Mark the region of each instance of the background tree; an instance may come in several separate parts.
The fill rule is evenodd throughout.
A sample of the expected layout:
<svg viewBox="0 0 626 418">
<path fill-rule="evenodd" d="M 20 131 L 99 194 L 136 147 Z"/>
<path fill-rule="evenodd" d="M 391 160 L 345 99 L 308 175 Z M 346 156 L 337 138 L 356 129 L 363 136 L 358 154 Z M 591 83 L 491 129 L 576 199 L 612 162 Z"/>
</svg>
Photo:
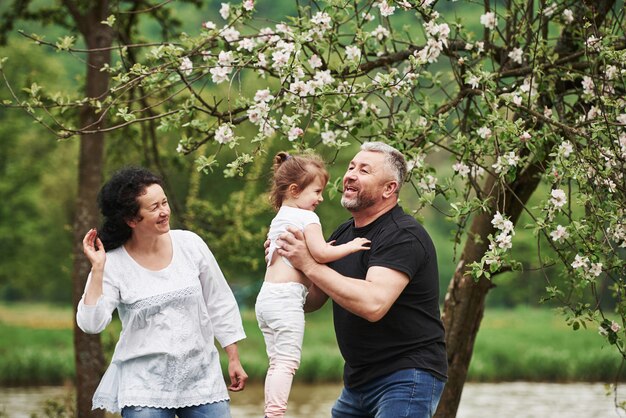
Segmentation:
<svg viewBox="0 0 626 418">
<path fill-rule="evenodd" d="M 111 51 L 117 38 L 123 46 L 130 43 L 136 30 L 137 16 L 141 14 L 151 15 L 166 28 L 164 34 L 176 28 L 177 22 L 168 19 L 168 13 L 160 13 L 159 8 L 142 1 L 132 2 L 127 10 L 120 9 L 120 4 L 111 5 L 108 0 L 95 0 L 87 2 L 64 0 L 50 6 L 28 1 L 17 1 L 2 15 L 0 32 L 4 35 L 11 30 L 17 19 L 35 20 L 47 24 L 51 23 L 65 28 L 82 36 L 86 49 L 80 52 L 85 55 L 85 97 L 69 106 L 78 112 L 63 120 L 81 127 L 78 161 L 78 185 L 73 224 L 73 238 L 72 303 L 75 308 L 82 295 L 91 266 L 82 251 L 82 238 L 87 230 L 99 224 L 99 211 L 97 205 L 97 194 L 101 186 L 104 167 L 105 130 L 107 115 L 102 113 L 94 104 L 103 99 L 108 95 L 110 74 L 105 69 L 111 66 Z M 99 335 L 85 334 L 74 324 L 74 341 L 76 368 L 77 412 L 79 417 L 104 417 L 104 410 L 91 410 L 92 397 L 104 370 L 104 358 Z M 34 82 L 27 91 L 33 99 L 27 110 L 31 112 L 44 104 L 37 99 L 40 95 L 39 86 Z M 76 41 L 74 34 L 61 37 L 55 46 L 61 50 L 68 50 Z M 114 32 L 112 20 L 107 21 L 114 11 L 122 12 L 121 25 Z M 56 105 L 62 105 L 65 98 L 58 96 Z"/>
<path fill-rule="evenodd" d="M 523 0 L 446 3 L 424 0 L 350 2 L 337 0 L 302 5 L 294 15 L 279 23 L 255 17 L 255 1 L 247 0 L 240 4 L 222 3 L 220 24 L 210 21 L 174 42 L 131 47 L 141 52 L 131 69 L 119 64 L 109 68 L 113 83 L 106 98 L 91 103 L 112 121 L 106 131 L 125 129 L 150 120 L 160 132 L 179 132 L 178 152 L 197 155 L 198 170 L 209 172 L 222 165 L 226 177 L 244 176 L 274 145 L 275 136 L 296 149 L 314 148 L 332 162 L 348 145 L 368 140 L 383 140 L 401 149 L 411 162 L 412 175 L 402 203 L 417 216 L 420 209 L 433 204 L 457 226 L 454 244 L 463 248 L 443 306 L 451 374 L 437 415 L 455 416 L 488 293 L 500 273 L 522 268 L 514 253 L 516 234 L 526 227 L 535 234 L 537 255 L 533 268 L 542 269 L 547 283 L 545 299 L 561 306 L 571 327 L 597 326 L 603 339 L 624 358 L 625 290 L 624 248 L 626 244 L 624 168 L 626 148 L 624 103 L 625 47 L 623 8 L 615 0 L 534 2 Z M 57 118 L 47 123 L 61 138 L 100 131 L 91 127 L 75 128 Z M 39 92 L 23 104 L 59 105 L 53 95 Z M 606 313 L 601 301 L 607 292 L 616 312 Z M 127 92 L 141 88 L 142 96 L 129 99 Z"/>
</svg>

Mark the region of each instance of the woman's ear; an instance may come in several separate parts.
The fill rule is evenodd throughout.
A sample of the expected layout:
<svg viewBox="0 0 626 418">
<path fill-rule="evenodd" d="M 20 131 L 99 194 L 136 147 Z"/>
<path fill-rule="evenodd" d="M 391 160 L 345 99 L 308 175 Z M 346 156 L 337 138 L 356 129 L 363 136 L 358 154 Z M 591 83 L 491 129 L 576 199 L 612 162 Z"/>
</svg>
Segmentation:
<svg viewBox="0 0 626 418">
<path fill-rule="evenodd" d="M 137 217 L 137 218 L 126 219 L 125 221 L 128 226 L 132 229 L 133 229 L 136 227 L 138 223 L 141 219 Z"/>
</svg>

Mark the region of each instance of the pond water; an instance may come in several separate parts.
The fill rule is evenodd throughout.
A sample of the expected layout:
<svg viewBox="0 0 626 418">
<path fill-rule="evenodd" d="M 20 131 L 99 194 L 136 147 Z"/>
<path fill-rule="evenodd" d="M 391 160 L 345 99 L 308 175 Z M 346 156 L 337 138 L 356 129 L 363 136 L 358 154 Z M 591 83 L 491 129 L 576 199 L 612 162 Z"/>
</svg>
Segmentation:
<svg viewBox="0 0 626 418">
<path fill-rule="evenodd" d="M 472 383 L 466 384 L 458 413 L 456 418 L 499 418 L 503 417 L 526 418 L 626 418 L 626 411 L 615 409 L 613 396 L 607 396 L 604 384 L 589 384 L 583 383 L 561 384 L 515 382 L 513 383 L 481 384 Z M 71 388 L 57 387 L 39 387 L 37 388 L 0 388 L 0 416 L 11 418 L 30 418 L 32 413 L 38 413 L 43 418 L 42 412 L 47 399 L 60 403 L 71 397 Z M 330 416 L 330 409 L 342 386 L 335 384 L 323 384 L 311 385 L 297 384 L 293 386 L 287 418 L 325 418 Z M 263 390 L 262 385 L 248 385 L 244 392 L 233 394 L 231 404 L 232 418 L 262 418 Z M 618 401 L 622 402 L 626 400 L 626 385 L 618 387 Z"/>
</svg>

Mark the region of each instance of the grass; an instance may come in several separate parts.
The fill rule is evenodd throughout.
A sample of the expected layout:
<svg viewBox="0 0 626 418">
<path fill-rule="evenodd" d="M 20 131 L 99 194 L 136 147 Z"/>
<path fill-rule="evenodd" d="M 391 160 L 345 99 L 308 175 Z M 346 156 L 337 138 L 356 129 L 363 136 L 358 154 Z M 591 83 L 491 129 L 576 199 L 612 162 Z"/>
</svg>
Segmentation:
<svg viewBox="0 0 626 418">
<path fill-rule="evenodd" d="M 518 307 L 512 310 L 487 310 L 474 349 L 474 353 L 469 372 L 469 381 L 491 382 L 520 380 L 557 382 L 584 381 L 608 382 L 614 381 L 621 364 L 621 357 L 614 347 L 606 345 L 595 329 L 572 331 L 561 317 L 548 310 Z M 0 386 L 53 385 L 74 381 L 74 363 L 72 341 L 72 309 L 39 304 L 0 304 Z M 295 379 L 302 382 L 341 382 L 343 362 L 337 348 L 333 330 L 331 308 L 327 306 L 319 312 L 308 314 L 301 366 Z M 262 381 L 267 367 L 267 359 L 262 335 L 257 326 L 253 310 L 245 310 L 242 314 L 247 338 L 238 345 L 242 363 L 251 380 Z M 119 330 L 119 322 L 114 322 L 103 334 L 103 341 L 108 359 L 112 353 Z M 626 382 L 626 374 L 623 370 L 618 379 Z"/>
</svg>

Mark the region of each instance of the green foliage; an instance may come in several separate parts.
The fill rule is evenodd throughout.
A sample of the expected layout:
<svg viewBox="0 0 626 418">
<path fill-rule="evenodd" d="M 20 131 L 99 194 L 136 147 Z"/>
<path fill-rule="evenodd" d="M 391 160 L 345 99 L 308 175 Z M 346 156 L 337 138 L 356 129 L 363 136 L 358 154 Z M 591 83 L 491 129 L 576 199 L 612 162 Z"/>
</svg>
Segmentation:
<svg viewBox="0 0 626 418">
<path fill-rule="evenodd" d="M 70 298 L 69 270 L 71 261 L 71 231 L 69 226 L 73 207 L 75 144 L 67 144 L 61 149 L 50 135 L 45 141 L 46 133 L 22 114 L 11 112 L 5 108 L 0 108 L 0 135 L 3 139 L 0 148 L 0 199 L 3 203 L 0 207 L 0 297 L 5 300 L 29 299 L 68 302 Z M 56 76 L 62 72 L 62 67 L 39 51 L 33 51 L 24 41 L 1 50 L 0 54 L 10 51 L 12 58 L 3 64 L 3 72 L 32 86 L 38 84 L 32 81 L 61 83 Z M 35 69 L 44 60 L 49 73 Z M 8 91 L 1 91 L 0 98 L 9 100 Z M 31 92 L 40 89 L 33 86 Z"/>
</svg>

